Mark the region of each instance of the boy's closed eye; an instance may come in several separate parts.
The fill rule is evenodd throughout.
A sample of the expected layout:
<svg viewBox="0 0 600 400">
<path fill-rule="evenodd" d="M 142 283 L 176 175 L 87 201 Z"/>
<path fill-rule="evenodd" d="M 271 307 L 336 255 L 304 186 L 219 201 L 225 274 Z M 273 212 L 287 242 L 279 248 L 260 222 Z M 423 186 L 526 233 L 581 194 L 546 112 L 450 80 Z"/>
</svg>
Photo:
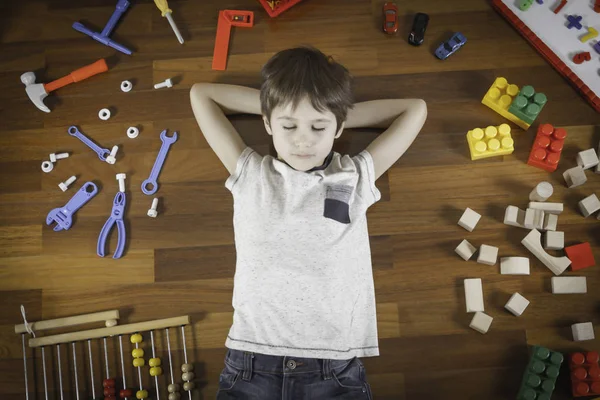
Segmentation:
<svg viewBox="0 0 600 400">
<path fill-rule="evenodd" d="M 283 126 L 283 129 L 288 130 L 292 130 L 296 128 L 295 126 L 291 126 L 289 127 Z M 326 129 L 324 128 L 317 128 L 313 127 L 311 128 L 315 131 L 323 131 Z"/>
</svg>

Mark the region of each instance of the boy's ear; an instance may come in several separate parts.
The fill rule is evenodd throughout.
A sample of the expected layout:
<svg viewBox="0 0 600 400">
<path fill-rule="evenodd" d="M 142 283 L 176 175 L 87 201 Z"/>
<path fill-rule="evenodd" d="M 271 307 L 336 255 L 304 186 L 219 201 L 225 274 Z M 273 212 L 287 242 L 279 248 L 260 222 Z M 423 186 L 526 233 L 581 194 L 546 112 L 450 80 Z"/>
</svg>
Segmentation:
<svg viewBox="0 0 600 400">
<path fill-rule="evenodd" d="M 345 120 L 341 125 L 339 130 L 334 138 L 335 139 L 339 138 L 341 135 L 345 126 Z"/>
<path fill-rule="evenodd" d="M 266 130 L 268 134 L 272 136 L 273 135 L 271 129 L 269 121 L 266 116 L 263 115 L 263 120 L 265 127 Z"/>
</svg>

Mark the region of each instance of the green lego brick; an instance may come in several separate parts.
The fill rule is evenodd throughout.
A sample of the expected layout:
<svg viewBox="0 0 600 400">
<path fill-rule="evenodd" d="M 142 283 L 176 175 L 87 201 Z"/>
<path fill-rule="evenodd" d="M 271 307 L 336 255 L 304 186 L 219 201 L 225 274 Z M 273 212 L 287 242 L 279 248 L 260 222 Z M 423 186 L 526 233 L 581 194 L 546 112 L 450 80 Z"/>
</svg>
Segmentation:
<svg viewBox="0 0 600 400">
<path fill-rule="evenodd" d="M 520 0 L 518 4 L 519 9 L 522 11 L 526 11 L 530 8 L 533 3 L 533 0 Z"/>
<path fill-rule="evenodd" d="M 531 125 L 537 117 L 548 100 L 544 93 L 536 93 L 532 86 L 524 86 L 519 93 L 514 99 L 510 106 L 508 111 L 528 124 Z"/>
<path fill-rule="evenodd" d="M 552 351 L 544 347 L 538 346 L 534 346 L 532 355 L 525 371 L 518 394 L 517 400 L 550 400 L 555 387 L 560 368 L 564 358 L 561 353 Z"/>
</svg>

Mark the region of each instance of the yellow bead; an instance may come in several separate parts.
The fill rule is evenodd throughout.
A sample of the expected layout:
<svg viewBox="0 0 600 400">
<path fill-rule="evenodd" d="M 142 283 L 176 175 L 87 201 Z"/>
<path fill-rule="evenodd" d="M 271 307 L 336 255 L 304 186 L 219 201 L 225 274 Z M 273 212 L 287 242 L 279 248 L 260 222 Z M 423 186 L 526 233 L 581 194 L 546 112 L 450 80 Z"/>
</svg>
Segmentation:
<svg viewBox="0 0 600 400">
<path fill-rule="evenodd" d="M 145 390 L 140 390 L 136 392 L 136 398 L 139 399 L 146 399 L 148 396 L 148 392 Z"/>
<path fill-rule="evenodd" d="M 142 335 L 140 334 L 132 334 L 130 338 L 131 343 L 138 343 L 142 342 Z"/>
<path fill-rule="evenodd" d="M 133 361 L 133 366 L 136 367 L 141 367 L 145 365 L 145 360 L 142 358 L 135 358 Z"/>
<path fill-rule="evenodd" d="M 144 351 L 145 350 L 137 348 L 139 349 L 133 349 L 132 352 L 132 356 L 135 358 L 140 358 L 144 356 Z"/>
<path fill-rule="evenodd" d="M 160 367 L 153 367 L 151 368 L 150 369 L 150 375 L 154 377 L 155 376 L 163 375 L 162 374 L 162 368 Z"/>
<path fill-rule="evenodd" d="M 182 372 L 189 372 L 194 370 L 194 368 L 193 364 L 187 363 L 186 364 L 182 364 L 182 368 L 181 366 Z"/>
<path fill-rule="evenodd" d="M 160 366 L 161 364 L 161 359 L 159 358 L 151 358 L 149 361 L 149 366 L 151 367 Z"/>
</svg>

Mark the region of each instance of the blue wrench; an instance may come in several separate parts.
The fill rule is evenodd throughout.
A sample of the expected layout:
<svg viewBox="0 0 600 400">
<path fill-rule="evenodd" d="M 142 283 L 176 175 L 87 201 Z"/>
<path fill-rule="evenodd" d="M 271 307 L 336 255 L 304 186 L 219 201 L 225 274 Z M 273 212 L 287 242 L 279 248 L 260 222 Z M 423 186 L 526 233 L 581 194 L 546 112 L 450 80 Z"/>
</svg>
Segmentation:
<svg viewBox="0 0 600 400">
<path fill-rule="evenodd" d="M 65 206 L 53 209 L 48 214 L 46 220 L 47 225 L 51 225 L 53 221 L 56 222 L 56 226 L 54 227 L 54 231 L 68 230 L 72 224 L 72 215 L 96 195 L 98 191 L 97 186 L 91 182 L 86 182 L 74 196 L 69 201 Z"/>
<path fill-rule="evenodd" d="M 68 128 L 69 135 L 74 136 L 81 140 L 81 141 L 95 152 L 97 153 L 101 161 L 106 161 L 107 156 L 110 155 L 110 151 L 106 148 L 102 148 L 94 143 L 94 142 L 82 133 L 80 132 L 76 126 L 72 126 Z"/>
<path fill-rule="evenodd" d="M 168 137 L 166 134 L 167 130 L 166 129 L 161 132 L 160 137 L 162 144 L 155 162 L 150 174 L 150 177 L 143 182 L 141 187 L 143 193 L 147 195 L 151 195 L 157 192 L 158 188 L 157 178 L 160 173 L 170 147 L 177 140 L 178 136 L 177 132 L 174 132 L 172 136 Z"/>
</svg>

